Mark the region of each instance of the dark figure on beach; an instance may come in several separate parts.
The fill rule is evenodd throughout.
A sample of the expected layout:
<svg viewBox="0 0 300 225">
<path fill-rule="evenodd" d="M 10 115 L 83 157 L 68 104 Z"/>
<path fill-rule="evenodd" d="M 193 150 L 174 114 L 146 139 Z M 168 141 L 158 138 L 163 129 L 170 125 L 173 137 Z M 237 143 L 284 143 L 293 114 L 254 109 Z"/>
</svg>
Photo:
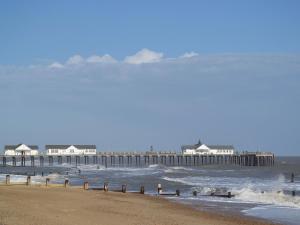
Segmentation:
<svg viewBox="0 0 300 225">
<path fill-rule="evenodd" d="M 292 173 L 291 176 L 291 183 L 295 182 L 294 181 L 294 173 Z"/>
</svg>

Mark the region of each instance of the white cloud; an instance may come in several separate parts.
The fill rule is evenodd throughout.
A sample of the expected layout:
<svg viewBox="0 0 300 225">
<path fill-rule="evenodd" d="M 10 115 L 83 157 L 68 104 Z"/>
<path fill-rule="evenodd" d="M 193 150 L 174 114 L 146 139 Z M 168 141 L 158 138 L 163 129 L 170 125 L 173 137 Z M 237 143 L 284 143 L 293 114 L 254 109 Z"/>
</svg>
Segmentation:
<svg viewBox="0 0 300 225">
<path fill-rule="evenodd" d="M 71 65 L 75 65 L 84 63 L 84 61 L 85 61 L 83 57 L 79 55 L 75 55 L 71 57 L 67 60 L 66 64 Z"/>
<path fill-rule="evenodd" d="M 63 65 L 57 62 L 55 62 L 51 64 L 50 63 L 49 68 L 59 69 L 65 67 Z"/>
<path fill-rule="evenodd" d="M 163 53 L 159 52 L 152 51 L 148 49 L 144 48 L 135 54 L 134 55 L 125 57 L 124 61 L 125 63 L 134 64 L 150 63 L 157 62 L 161 61 L 163 57 Z"/>
<path fill-rule="evenodd" d="M 117 63 L 118 61 L 110 55 L 108 54 L 102 55 L 104 56 L 95 55 L 85 58 L 78 54 L 72 56 L 64 63 L 54 62 L 47 67 L 52 68 L 61 68 L 77 65 L 95 64 L 100 63 Z M 136 53 L 136 54 L 130 56 L 126 56 L 123 62 L 125 63 L 132 64 L 154 63 L 158 62 L 162 62 L 164 58 L 164 54 L 162 52 L 158 52 L 152 51 L 146 48 L 144 48 Z M 196 56 L 200 55 L 199 54 L 195 52 L 187 52 L 180 57 L 174 58 L 174 60 L 182 58 L 190 58 Z"/>
<path fill-rule="evenodd" d="M 87 58 L 86 61 L 88 63 L 116 63 L 117 61 L 117 60 L 113 58 L 113 57 L 108 54 L 104 54 L 106 55 L 100 56 L 94 55 Z"/>
<path fill-rule="evenodd" d="M 180 55 L 180 58 L 189 58 L 197 56 L 199 56 L 199 54 L 195 52 L 191 51 L 193 52 L 188 52 L 184 53 L 181 57 Z"/>
</svg>

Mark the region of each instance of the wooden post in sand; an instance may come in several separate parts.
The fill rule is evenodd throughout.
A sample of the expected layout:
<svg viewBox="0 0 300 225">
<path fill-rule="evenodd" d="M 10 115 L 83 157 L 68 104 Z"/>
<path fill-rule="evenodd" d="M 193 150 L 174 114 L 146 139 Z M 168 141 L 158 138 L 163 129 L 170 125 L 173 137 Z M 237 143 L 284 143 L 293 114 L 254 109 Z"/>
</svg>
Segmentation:
<svg viewBox="0 0 300 225">
<path fill-rule="evenodd" d="M 89 189 L 89 185 L 87 181 L 85 181 L 83 187 L 84 190 L 88 190 Z"/>
<path fill-rule="evenodd" d="M 296 190 L 292 191 L 292 195 L 293 197 L 296 196 L 296 191 L 294 191 Z"/>
<path fill-rule="evenodd" d="M 31 176 L 27 176 L 27 180 L 26 184 L 27 186 L 31 184 Z"/>
<path fill-rule="evenodd" d="M 10 183 L 10 175 L 6 175 L 6 185 L 9 185 Z"/>
<path fill-rule="evenodd" d="M 158 184 L 157 188 L 158 194 L 161 194 L 162 192 L 162 188 L 161 184 Z"/>
<path fill-rule="evenodd" d="M 197 191 L 193 191 L 193 196 L 197 196 Z"/>
<path fill-rule="evenodd" d="M 144 194 L 145 190 L 144 186 L 141 186 L 140 189 L 140 194 Z"/>
<path fill-rule="evenodd" d="M 126 190 L 127 186 L 128 185 L 124 184 L 122 186 L 122 193 L 126 193 Z"/>
<path fill-rule="evenodd" d="M 176 196 L 180 196 L 180 190 L 178 188 L 176 191 Z"/>
<path fill-rule="evenodd" d="M 228 192 L 228 198 L 231 198 L 232 197 L 231 192 Z"/>
<path fill-rule="evenodd" d="M 46 185 L 47 187 L 50 181 L 50 178 L 46 178 Z"/>
<path fill-rule="evenodd" d="M 69 185 L 69 179 L 67 177 L 64 182 L 64 186 L 66 189 Z"/>
<path fill-rule="evenodd" d="M 104 183 L 104 188 L 103 189 L 106 193 L 108 190 L 108 183 Z"/>
</svg>

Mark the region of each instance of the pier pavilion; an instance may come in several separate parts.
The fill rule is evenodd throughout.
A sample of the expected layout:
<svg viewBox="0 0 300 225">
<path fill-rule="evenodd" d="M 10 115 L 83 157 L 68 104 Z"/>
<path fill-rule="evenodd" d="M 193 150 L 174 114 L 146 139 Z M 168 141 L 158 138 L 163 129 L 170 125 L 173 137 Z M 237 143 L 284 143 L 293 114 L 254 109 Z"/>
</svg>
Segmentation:
<svg viewBox="0 0 300 225">
<path fill-rule="evenodd" d="M 233 155 L 234 153 L 234 146 L 232 145 L 212 145 L 202 144 L 200 140 L 199 141 L 197 144 L 193 145 L 184 145 L 181 147 L 183 156 L 184 155 Z"/>
<path fill-rule="evenodd" d="M 46 145 L 45 147 L 47 156 L 48 155 L 96 155 L 96 145 Z"/>
<path fill-rule="evenodd" d="M 16 145 L 5 145 L 4 150 L 4 154 L 9 156 L 22 155 L 38 155 L 38 146 L 36 145 L 31 145 L 20 144 Z"/>
</svg>

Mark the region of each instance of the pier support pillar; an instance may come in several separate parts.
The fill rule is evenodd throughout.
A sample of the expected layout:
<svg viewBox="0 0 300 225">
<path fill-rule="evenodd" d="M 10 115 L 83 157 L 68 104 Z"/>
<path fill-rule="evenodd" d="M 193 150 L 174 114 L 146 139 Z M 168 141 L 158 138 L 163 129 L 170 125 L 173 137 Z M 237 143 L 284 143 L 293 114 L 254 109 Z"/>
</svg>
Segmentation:
<svg viewBox="0 0 300 225">
<path fill-rule="evenodd" d="M 53 166 L 53 156 L 48 156 L 48 160 L 49 166 Z"/>
<path fill-rule="evenodd" d="M 93 156 L 93 164 L 98 164 L 98 160 L 97 156 Z"/>
<path fill-rule="evenodd" d="M 6 157 L 3 157 L 2 162 L 3 162 L 3 166 L 6 166 Z"/>
<path fill-rule="evenodd" d="M 80 164 L 80 156 L 75 156 L 75 160 L 76 166 Z"/>
<path fill-rule="evenodd" d="M 40 156 L 40 167 L 43 167 L 44 165 L 44 157 L 42 156 Z"/>
<path fill-rule="evenodd" d="M 23 155 L 21 158 L 21 166 L 24 167 L 25 165 L 25 157 Z"/>
<path fill-rule="evenodd" d="M 71 157 L 72 156 L 68 156 L 66 157 L 67 159 L 67 163 L 70 164 L 71 164 L 71 160 L 72 162 Z"/>
<path fill-rule="evenodd" d="M 61 165 L 62 163 L 62 156 L 58 156 L 57 161 L 58 159 L 58 164 Z"/>
<path fill-rule="evenodd" d="M 30 157 L 31 163 L 31 167 L 34 167 L 35 165 L 35 160 L 34 156 L 32 156 Z"/>
<path fill-rule="evenodd" d="M 89 157 L 88 156 L 84 156 L 85 165 L 89 164 Z"/>
</svg>

